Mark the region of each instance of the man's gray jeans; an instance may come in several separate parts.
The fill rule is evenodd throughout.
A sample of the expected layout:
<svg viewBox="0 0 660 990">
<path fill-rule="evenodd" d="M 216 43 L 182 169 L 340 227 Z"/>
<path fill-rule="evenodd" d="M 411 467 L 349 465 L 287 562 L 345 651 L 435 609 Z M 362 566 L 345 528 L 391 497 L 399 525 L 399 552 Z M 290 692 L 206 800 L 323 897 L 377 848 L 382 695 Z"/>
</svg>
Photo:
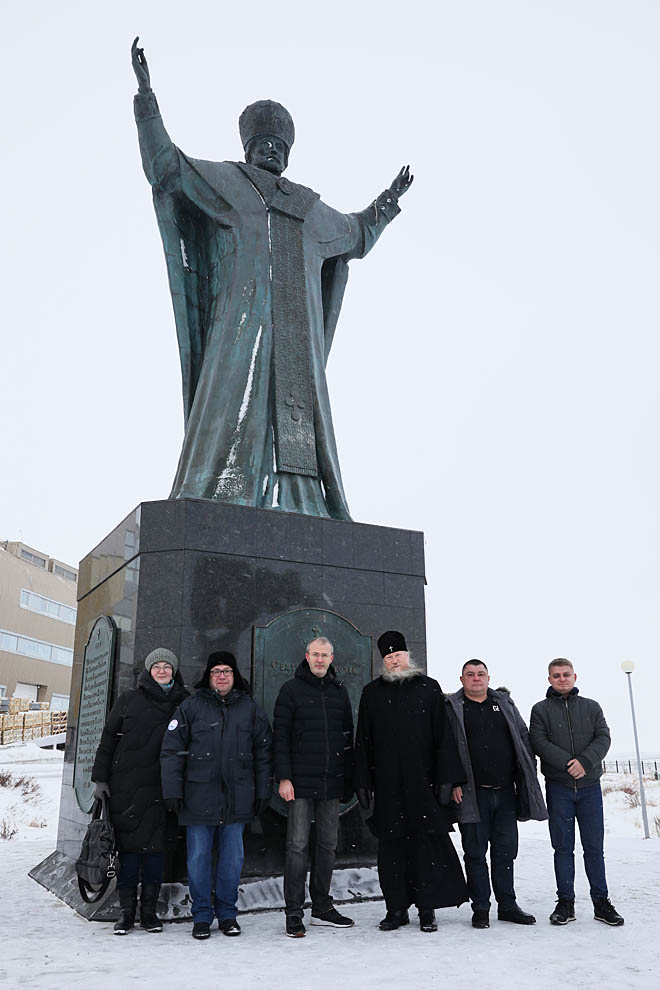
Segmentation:
<svg viewBox="0 0 660 990">
<path fill-rule="evenodd" d="M 329 893 L 336 852 L 340 799 L 318 800 L 307 798 L 299 798 L 287 803 L 288 816 L 284 884 L 285 909 L 287 918 L 295 917 L 302 920 L 305 895 L 305 884 L 310 833 L 313 818 L 315 822 L 315 838 L 311 849 L 310 892 L 313 915 L 323 915 L 333 907 L 333 900 Z"/>
</svg>

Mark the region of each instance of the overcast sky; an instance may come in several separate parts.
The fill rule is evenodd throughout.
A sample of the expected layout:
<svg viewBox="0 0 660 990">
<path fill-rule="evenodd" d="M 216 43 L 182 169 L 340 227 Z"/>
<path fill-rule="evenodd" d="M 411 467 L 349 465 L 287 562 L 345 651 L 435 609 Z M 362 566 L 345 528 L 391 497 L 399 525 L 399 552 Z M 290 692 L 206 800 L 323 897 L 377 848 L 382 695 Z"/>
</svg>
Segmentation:
<svg viewBox="0 0 660 990">
<path fill-rule="evenodd" d="M 147 182 L 142 173 L 132 112 L 131 41 L 139 33 L 166 125 L 175 142 L 192 157 L 220 160 L 241 157 L 236 117 L 248 102 L 270 97 L 288 106 L 298 133 L 287 174 L 342 211 L 362 210 L 408 162 L 416 176 L 398 217 L 366 260 L 354 262 L 328 370 L 336 434 L 349 506 L 357 521 L 423 530 L 426 536 L 429 667 L 446 690 L 457 688 L 459 667 L 470 656 L 485 658 L 495 685 L 508 684 L 524 715 L 545 690 L 547 660 L 559 655 L 573 658 L 583 692 L 600 700 L 614 732 L 613 752 L 633 748 L 623 659 L 634 659 L 641 747 L 660 756 L 655 679 L 659 654 L 658 292 L 660 147 L 658 137 L 660 7 L 655 0 L 433 1 L 226 3 L 117 0 L 112 4 L 25 2 L 4 15 L 2 197 L 3 353 L 0 404 L 3 441 L 0 538 L 18 539 L 74 565 L 139 502 L 168 496 L 183 432 L 178 352 L 163 254 Z"/>
</svg>

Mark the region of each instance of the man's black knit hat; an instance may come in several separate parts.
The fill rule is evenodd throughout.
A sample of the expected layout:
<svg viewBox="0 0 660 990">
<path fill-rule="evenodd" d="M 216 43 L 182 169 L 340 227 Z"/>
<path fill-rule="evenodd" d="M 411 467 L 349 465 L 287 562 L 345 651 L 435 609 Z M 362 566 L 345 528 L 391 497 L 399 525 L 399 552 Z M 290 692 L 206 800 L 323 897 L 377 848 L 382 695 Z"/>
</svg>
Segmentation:
<svg viewBox="0 0 660 990">
<path fill-rule="evenodd" d="M 238 670 L 236 658 L 232 653 L 225 651 L 213 651 L 208 657 L 206 668 L 202 676 L 195 686 L 198 688 L 205 687 L 210 688 L 210 682 L 209 676 L 212 669 L 217 666 L 227 666 L 231 668 L 234 674 L 234 688 L 245 693 L 249 693 L 249 686 L 244 679 Z"/>
</svg>

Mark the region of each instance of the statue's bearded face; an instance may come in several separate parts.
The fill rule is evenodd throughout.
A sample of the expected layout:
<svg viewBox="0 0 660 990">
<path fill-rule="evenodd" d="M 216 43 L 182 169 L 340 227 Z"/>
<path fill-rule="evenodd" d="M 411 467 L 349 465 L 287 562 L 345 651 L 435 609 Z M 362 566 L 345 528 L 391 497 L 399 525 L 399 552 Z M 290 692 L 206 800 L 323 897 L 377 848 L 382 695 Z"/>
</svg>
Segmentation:
<svg viewBox="0 0 660 990">
<path fill-rule="evenodd" d="M 277 137 L 269 135 L 261 135 L 252 139 L 246 150 L 246 161 L 256 167 L 264 169 L 280 176 L 288 165 L 288 148 L 284 141 Z"/>
</svg>

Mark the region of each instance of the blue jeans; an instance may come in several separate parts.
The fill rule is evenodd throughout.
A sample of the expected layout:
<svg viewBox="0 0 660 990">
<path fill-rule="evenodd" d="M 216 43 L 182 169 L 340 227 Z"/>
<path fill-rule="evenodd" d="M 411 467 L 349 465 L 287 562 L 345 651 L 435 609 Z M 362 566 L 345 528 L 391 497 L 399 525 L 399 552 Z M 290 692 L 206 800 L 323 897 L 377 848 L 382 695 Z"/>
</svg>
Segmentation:
<svg viewBox="0 0 660 990">
<path fill-rule="evenodd" d="M 119 870 L 117 880 L 117 888 L 136 888 L 140 880 L 140 871 L 142 885 L 155 884 L 161 884 L 163 876 L 165 857 L 163 852 L 146 853 L 142 852 L 120 852 L 119 857 Z"/>
<path fill-rule="evenodd" d="M 305 882 L 312 815 L 315 819 L 315 839 L 311 858 L 310 881 L 310 894 L 313 914 L 324 914 L 332 908 L 333 900 L 329 892 L 333 871 L 337 839 L 340 799 L 317 800 L 305 798 L 297 798 L 287 804 L 288 812 L 284 886 L 285 911 L 287 918 L 294 917 L 302 919 L 305 896 Z"/>
<path fill-rule="evenodd" d="M 600 782 L 581 788 L 567 786 L 546 779 L 546 800 L 549 817 L 549 828 L 551 841 L 554 851 L 554 864 L 557 886 L 557 897 L 563 899 L 574 900 L 574 883 L 575 869 L 574 854 L 576 817 L 579 827 L 586 875 L 589 881 L 592 900 L 608 897 L 604 860 L 604 826 L 602 796 Z"/>
<path fill-rule="evenodd" d="M 192 902 L 192 915 L 194 922 L 212 922 L 215 914 L 219 921 L 235 919 L 238 888 L 244 855 L 243 842 L 244 824 L 223 825 L 187 825 L 187 859 L 188 881 Z M 217 862 L 213 887 L 215 896 L 212 901 L 212 855 L 214 839 L 217 835 Z"/>
<path fill-rule="evenodd" d="M 486 855 L 490 843 L 490 878 L 499 909 L 508 910 L 516 905 L 513 864 L 518 852 L 518 831 L 516 813 L 516 801 L 513 786 L 494 789 L 476 786 L 476 795 L 480 819 L 478 823 L 459 823 L 462 840 L 468 887 L 473 910 L 489 910 L 491 890 Z"/>
</svg>

